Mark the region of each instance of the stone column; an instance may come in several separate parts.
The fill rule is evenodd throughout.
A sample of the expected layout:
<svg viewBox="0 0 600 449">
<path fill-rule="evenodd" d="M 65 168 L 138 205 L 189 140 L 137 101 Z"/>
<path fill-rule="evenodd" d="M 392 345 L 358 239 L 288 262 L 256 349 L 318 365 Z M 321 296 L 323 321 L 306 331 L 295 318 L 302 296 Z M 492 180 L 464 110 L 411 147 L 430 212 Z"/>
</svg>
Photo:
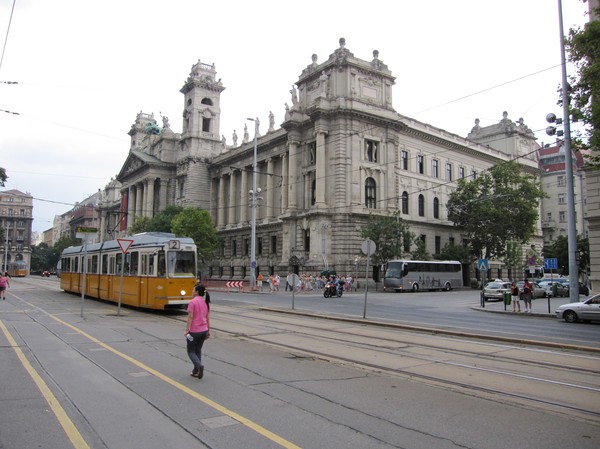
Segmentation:
<svg viewBox="0 0 600 449">
<path fill-rule="evenodd" d="M 326 205 L 326 178 L 327 174 L 326 170 L 327 166 L 325 140 L 325 132 L 318 132 L 316 138 L 316 193 L 315 191 L 316 202 L 315 206 L 318 208 L 324 208 Z"/>
<path fill-rule="evenodd" d="M 144 191 L 144 188 L 143 183 L 139 182 L 137 183 L 136 184 L 136 211 L 135 213 L 136 217 L 141 217 L 143 214 Z"/>
<path fill-rule="evenodd" d="M 127 222 L 127 228 L 130 228 L 134 222 L 135 212 L 136 190 L 137 190 L 135 186 L 130 185 L 128 191 L 129 189 L 128 199 Z"/>
<path fill-rule="evenodd" d="M 236 190 L 236 175 L 235 171 L 230 171 L 229 194 L 228 220 L 228 224 L 232 225 L 236 223 L 235 217 L 236 213 L 236 196 L 239 194 Z"/>
<path fill-rule="evenodd" d="M 145 207 L 146 214 L 145 215 L 150 218 L 153 218 L 154 214 L 154 185 L 156 179 L 152 178 L 147 180 L 147 195 Z"/>
<path fill-rule="evenodd" d="M 289 158 L 287 154 L 283 154 L 281 157 L 282 161 L 282 180 L 281 193 L 282 197 L 281 204 L 282 213 L 286 211 L 288 207 L 288 186 L 289 182 L 288 175 L 288 160 Z"/>
<path fill-rule="evenodd" d="M 164 211 L 167 206 L 168 190 L 168 180 L 166 179 L 159 179 L 159 212 L 160 212 Z"/>
<path fill-rule="evenodd" d="M 267 172 L 269 175 L 267 175 L 266 200 L 266 217 L 271 219 L 274 215 L 275 210 L 274 199 L 274 187 L 273 176 L 270 175 L 273 173 L 273 159 L 269 158 L 267 161 Z"/>
<path fill-rule="evenodd" d="M 241 176 L 240 209 L 240 223 L 245 224 L 248 220 L 248 202 L 249 204 L 248 197 L 249 193 L 248 184 L 248 173 L 245 169 L 241 169 Z"/>
<path fill-rule="evenodd" d="M 225 207 L 224 209 L 225 203 L 224 199 L 225 197 L 225 185 L 223 175 L 219 176 L 219 191 L 217 199 L 217 226 L 221 227 L 225 225 Z"/>
<path fill-rule="evenodd" d="M 288 189 L 289 194 L 288 201 L 288 209 L 296 209 L 298 205 L 298 192 L 302 187 L 299 183 L 298 176 L 297 176 L 300 159 L 298 153 L 298 143 L 295 141 L 289 141 L 289 161 L 288 165 L 289 169 L 289 173 L 288 180 L 289 180 Z"/>
</svg>

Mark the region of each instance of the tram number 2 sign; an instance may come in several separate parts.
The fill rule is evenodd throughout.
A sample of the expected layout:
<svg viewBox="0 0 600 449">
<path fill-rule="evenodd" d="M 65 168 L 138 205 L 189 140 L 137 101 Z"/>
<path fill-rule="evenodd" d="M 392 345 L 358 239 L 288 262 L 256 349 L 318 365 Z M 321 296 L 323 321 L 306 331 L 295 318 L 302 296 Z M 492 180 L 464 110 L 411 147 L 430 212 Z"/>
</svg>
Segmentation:
<svg viewBox="0 0 600 449">
<path fill-rule="evenodd" d="M 175 250 L 179 250 L 180 248 L 180 241 L 178 240 L 170 240 L 168 244 L 169 249 Z"/>
</svg>

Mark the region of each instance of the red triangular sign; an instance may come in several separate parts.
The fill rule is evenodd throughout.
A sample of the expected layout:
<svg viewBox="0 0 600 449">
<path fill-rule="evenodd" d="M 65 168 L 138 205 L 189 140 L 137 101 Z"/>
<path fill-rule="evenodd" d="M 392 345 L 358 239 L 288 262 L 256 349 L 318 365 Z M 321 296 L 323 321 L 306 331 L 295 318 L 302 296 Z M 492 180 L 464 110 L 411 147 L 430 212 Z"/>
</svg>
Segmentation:
<svg viewBox="0 0 600 449">
<path fill-rule="evenodd" d="M 117 239 L 117 241 L 120 247 L 123 254 L 127 254 L 127 253 L 133 242 L 133 240 L 131 239 Z"/>
</svg>

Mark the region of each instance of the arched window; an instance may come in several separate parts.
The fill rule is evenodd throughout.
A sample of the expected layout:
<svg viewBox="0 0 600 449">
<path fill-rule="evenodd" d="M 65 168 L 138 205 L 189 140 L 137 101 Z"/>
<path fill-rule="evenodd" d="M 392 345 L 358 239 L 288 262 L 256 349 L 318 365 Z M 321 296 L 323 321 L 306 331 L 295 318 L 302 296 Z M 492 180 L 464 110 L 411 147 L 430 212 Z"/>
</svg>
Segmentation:
<svg viewBox="0 0 600 449">
<path fill-rule="evenodd" d="M 201 103 L 207 105 L 213 106 L 213 103 L 211 99 L 206 97 L 202 99 Z"/>
<path fill-rule="evenodd" d="M 418 198 L 418 212 L 419 216 L 424 217 L 425 215 L 425 202 L 424 197 L 421 193 Z"/>
<path fill-rule="evenodd" d="M 367 208 L 371 208 L 376 209 L 376 184 L 373 178 L 370 177 L 365 180 L 365 204 Z"/>
<path fill-rule="evenodd" d="M 435 219 L 439 219 L 439 200 L 436 196 L 433 201 L 433 215 Z"/>
<path fill-rule="evenodd" d="M 402 194 L 402 197 L 401 202 L 402 200 L 401 206 L 402 214 L 406 214 L 405 215 L 409 214 L 409 199 L 408 194 L 405 190 Z"/>
</svg>

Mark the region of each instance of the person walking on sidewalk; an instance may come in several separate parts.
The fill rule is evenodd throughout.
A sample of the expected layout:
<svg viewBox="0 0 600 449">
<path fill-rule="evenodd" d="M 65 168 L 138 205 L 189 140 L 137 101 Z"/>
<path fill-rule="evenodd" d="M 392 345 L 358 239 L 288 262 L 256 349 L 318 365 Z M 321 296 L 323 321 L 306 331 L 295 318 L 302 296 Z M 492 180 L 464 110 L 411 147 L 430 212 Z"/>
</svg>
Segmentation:
<svg viewBox="0 0 600 449">
<path fill-rule="evenodd" d="M 0 273 L 0 296 L 2 300 L 6 300 L 6 291 L 10 286 L 8 272 L 4 271 L 6 272 Z"/>
<path fill-rule="evenodd" d="M 519 293 L 519 288 L 516 283 L 516 282 L 513 281 L 511 285 L 512 303 L 513 308 L 513 312 L 521 312 L 520 297 Z"/>
<path fill-rule="evenodd" d="M 201 379 L 204 373 L 204 366 L 201 359 L 201 353 L 204 341 L 210 337 L 209 298 L 204 285 L 200 284 L 196 284 L 193 294 L 194 296 L 188 305 L 187 311 L 188 315 L 185 334 L 187 341 L 187 353 L 194 366 L 192 371 L 191 376 Z"/>
</svg>

